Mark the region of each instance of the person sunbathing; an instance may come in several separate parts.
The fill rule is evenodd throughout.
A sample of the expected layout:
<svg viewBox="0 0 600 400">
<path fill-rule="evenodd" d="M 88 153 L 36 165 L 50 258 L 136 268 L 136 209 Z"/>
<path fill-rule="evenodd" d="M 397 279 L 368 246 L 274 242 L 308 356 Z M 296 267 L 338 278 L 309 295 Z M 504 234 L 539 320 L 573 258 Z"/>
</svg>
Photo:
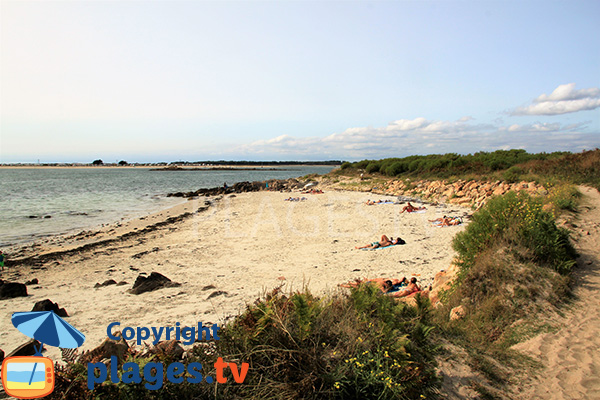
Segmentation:
<svg viewBox="0 0 600 400">
<path fill-rule="evenodd" d="M 430 222 L 435 223 L 433 222 L 439 223 L 443 222 L 447 217 L 444 215 L 443 217 L 434 219 L 432 220 L 427 220 Z"/>
<path fill-rule="evenodd" d="M 409 202 L 408 201 L 408 205 L 404 207 L 401 213 L 408 212 L 414 212 L 427 209 L 424 207 L 415 207 Z"/>
<path fill-rule="evenodd" d="M 443 227 L 444 226 L 454 226 L 459 225 L 463 222 L 459 219 L 461 218 L 443 216 L 442 218 L 438 218 L 433 220 L 428 220 L 431 222 L 435 224 Z"/>
<path fill-rule="evenodd" d="M 373 201 L 368 199 L 365 204 L 368 205 L 373 205 L 383 203 L 383 201 L 381 199 L 377 201 Z"/>
<path fill-rule="evenodd" d="M 395 297 L 405 297 L 417 292 L 421 290 L 417 284 L 417 279 L 416 277 L 412 277 L 409 284 L 404 288 L 401 288 L 397 291 L 396 291 L 389 293 L 390 296 Z"/>
<path fill-rule="evenodd" d="M 356 288 L 363 284 L 370 284 L 374 285 L 379 288 L 382 292 L 386 293 L 394 291 L 395 289 L 408 282 L 405 277 L 401 279 L 403 280 L 395 279 L 378 278 L 370 279 L 365 278 L 356 280 L 343 284 L 339 284 L 340 287 L 351 288 Z"/>
<path fill-rule="evenodd" d="M 379 241 L 373 242 L 368 245 L 362 246 L 361 247 L 355 246 L 355 249 L 373 249 L 383 247 L 387 247 L 387 246 L 399 244 L 403 242 L 401 238 L 389 238 L 385 235 L 382 235 L 381 240 Z"/>
</svg>

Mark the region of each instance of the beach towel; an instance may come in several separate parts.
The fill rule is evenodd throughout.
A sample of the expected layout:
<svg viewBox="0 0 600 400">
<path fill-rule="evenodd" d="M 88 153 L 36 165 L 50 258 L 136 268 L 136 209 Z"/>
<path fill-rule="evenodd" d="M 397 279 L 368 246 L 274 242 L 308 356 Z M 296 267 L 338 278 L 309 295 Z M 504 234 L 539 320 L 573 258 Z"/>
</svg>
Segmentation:
<svg viewBox="0 0 600 400">
<path fill-rule="evenodd" d="M 427 210 L 425 208 L 424 210 L 410 211 L 406 211 L 409 213 L 426 213 Z"/>
<path fill-rule="evenodd" d="M 399 243 L 395 245 L 393 244 L 386 246 L 382 247 L 370 248 L 364 248 L 360 250 L 375 250 L 384 249 L 396 246 L 405 243 Z"/>
</svg>

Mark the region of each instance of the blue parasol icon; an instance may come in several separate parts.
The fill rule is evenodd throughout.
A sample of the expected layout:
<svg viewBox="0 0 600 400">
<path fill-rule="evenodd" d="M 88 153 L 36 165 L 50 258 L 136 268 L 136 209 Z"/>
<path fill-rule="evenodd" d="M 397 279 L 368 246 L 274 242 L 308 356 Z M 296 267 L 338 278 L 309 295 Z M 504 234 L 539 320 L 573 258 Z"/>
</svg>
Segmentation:
<svg viewBox="0 0 600 400">
<path fill-rule="evenodd" d="M 20 332 L 28 336 L 37 340 L 43 344 L 63 348 L 76 348 L 82 345 L 85 340 L 85 336 L 75 328 L 61 318 L 52 311 L 40 311 L 36 312 L 17 312 L 12 314 L 12 323 Z M 36 349 L 36 356 L 41 354 L 41 345 L 40 350 Z"/>
</svg>

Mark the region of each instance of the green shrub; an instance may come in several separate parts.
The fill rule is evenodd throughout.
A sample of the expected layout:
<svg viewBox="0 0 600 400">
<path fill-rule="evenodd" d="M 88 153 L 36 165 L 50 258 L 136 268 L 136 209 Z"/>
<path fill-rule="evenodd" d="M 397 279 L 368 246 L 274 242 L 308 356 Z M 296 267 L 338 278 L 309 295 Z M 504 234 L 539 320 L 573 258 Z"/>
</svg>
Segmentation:
<svg viewBox="0 0 600 400">
<path fill-rule="evenodd" d="M 340 169 L 343 170 L 350 168 L 352 164 L 349 162 L 345 162 L 341 164 Z"/>
<path fill-rule="evenodd" d="M 368 173 L 374 173 L 379 172 L 380 164 L 379 162 L 370 162 L 367 166 L 365 170 Z"/>
<path fill-rule="evenodd" d="M 532 254 L 534 261 L 551 267 L 562 274 L 568 274 L 575 263 L 576 253 L 569 240 L 569 234 L 566 229 L 557 227 L 551 214 L 542 210 L 543 204 L 541 199 L 528 196 L 524 193 L 517 194 L 510 192 L 503 196 L 494 198 L 487 203 L 485 207 L 473 215 L 473 222 L 462 232 L 457 234 L 453 242 L 453 247 L 458 253 L 461 267 L 466 268 L 473 264 L 475 257 L 496 241 L 505 240 L 510 244 L 526 247 Z"/>
<path fill-rule="evenodd" d="M 521 179 L 521 175 L 524 173 L 523 169 L 517 166 L 513 166 L 509 168 L 502 174 L 504 178 L 507 182 L 512 183 L 517 182 Z"/>
</svg>

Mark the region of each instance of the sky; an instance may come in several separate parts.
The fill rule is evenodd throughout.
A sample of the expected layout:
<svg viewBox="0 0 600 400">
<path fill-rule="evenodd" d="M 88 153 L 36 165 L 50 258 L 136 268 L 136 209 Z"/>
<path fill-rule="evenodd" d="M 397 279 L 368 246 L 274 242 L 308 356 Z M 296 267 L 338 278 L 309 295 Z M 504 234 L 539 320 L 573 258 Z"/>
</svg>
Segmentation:
<svg viewBox="0 0 600 400">
<path fill-rule="evenodd" d="M 94 160 L 138 162 L 216 160 L 353 160 L 408 156 L 414 154 L 465 153 L 521 148 L 531 152 L 580 151 L 600 146 L 600 1 L 468 1 L 46 1 L 0 0 L 0 162 L 90 162 Z"/>
</svg>

